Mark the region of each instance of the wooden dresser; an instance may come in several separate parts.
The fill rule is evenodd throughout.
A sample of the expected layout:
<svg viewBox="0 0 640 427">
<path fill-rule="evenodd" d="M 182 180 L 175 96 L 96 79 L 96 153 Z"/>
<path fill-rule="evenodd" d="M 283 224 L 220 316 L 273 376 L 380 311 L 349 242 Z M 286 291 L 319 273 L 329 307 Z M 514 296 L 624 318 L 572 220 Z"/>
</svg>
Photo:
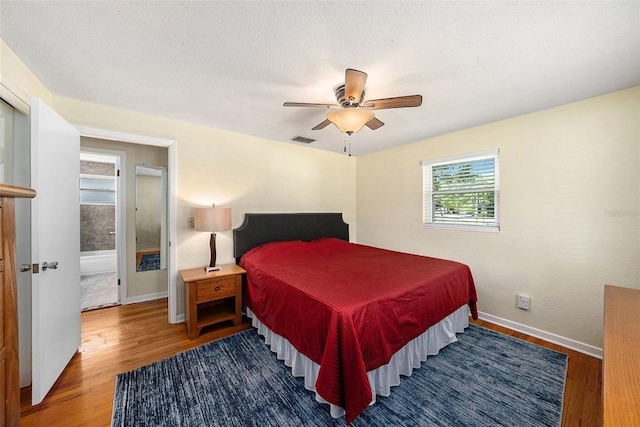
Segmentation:
<svg viewBox="0 0 640 427">
<path fill-rule="evenodd" d="M 35 191 L 30 189 L 0 184 L 0 273 L 2 289 L 0 293 L 0 403 L 0 426 L 18 426 L 20 422 L 20 399 L 18 353 L 18 329 L 16 275 L 15 233 L 14 198 L 18 197 L 35 198 Z"/>
<path fill-rule="evenodd" d="M 605 427 L 632 426 L 640 426 L 640 290 L 606 285 L 605 290 L 604 319 L 603 390 L 603 419 Z"/>
</svg>

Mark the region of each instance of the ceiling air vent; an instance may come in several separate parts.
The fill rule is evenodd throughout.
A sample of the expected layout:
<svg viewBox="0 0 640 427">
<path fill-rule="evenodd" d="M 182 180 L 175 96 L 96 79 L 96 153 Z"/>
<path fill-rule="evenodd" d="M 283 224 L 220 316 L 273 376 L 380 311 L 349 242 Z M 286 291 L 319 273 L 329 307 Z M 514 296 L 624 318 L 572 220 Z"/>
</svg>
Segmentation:
<svg viewBox="0 0 640 427">
<path fill-rule="evenodd" d="M 317 140 L 309 138 L 308 138 L 301 136 L 296 136 L 292 138 L 289 140 L 302 143 L 309 144 Z"/>
</svg>

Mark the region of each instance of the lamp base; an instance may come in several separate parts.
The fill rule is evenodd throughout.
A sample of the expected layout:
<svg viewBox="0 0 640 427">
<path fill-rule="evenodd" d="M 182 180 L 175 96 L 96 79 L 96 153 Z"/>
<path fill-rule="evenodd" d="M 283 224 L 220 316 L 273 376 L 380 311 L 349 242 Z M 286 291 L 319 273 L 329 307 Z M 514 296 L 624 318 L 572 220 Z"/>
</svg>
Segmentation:
<svg viewBox="0 0 640 427">
<path fill-rule="evenodd" d="M 216 265 L 212 267 L 208 265 L 205 265 L 204 268 L 206 272 L 216 271 L 221 269 L 221 267 L 220 265 Z"/>
</svg>

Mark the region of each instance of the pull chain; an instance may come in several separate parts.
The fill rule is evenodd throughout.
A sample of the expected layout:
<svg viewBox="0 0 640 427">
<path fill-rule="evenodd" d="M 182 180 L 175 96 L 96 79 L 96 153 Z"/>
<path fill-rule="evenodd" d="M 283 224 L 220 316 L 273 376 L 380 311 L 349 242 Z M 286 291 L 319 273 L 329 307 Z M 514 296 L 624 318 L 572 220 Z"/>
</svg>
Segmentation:
<svg viewBox="0 0 640 427">
<path fill-rule="evenodd" d="M 343 150 L 346 155 L 347 153 L 347 148 L 346 137 L 344 140 L 344 146 Z M 349 142 L 348 147 L 348 156 L 351 157 L 351 142 Z"/>
</svg>

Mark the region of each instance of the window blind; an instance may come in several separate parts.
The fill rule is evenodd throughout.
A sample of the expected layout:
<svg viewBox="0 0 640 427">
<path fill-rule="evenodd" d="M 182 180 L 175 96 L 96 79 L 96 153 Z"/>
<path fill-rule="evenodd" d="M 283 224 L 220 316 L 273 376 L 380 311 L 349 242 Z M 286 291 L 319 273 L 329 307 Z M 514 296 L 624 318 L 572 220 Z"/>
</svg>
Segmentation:
<svg viewBox="0 0 640 427">
<path fill-rule="evenodd" d="M 497 230 L 499 226 L 499 172 L 498 149 L 491 149 L 486 151 L 464 155 L 423 161 L 423 226 L 433 226 L 463 228 L 484 228 Z"/>
</svg>

